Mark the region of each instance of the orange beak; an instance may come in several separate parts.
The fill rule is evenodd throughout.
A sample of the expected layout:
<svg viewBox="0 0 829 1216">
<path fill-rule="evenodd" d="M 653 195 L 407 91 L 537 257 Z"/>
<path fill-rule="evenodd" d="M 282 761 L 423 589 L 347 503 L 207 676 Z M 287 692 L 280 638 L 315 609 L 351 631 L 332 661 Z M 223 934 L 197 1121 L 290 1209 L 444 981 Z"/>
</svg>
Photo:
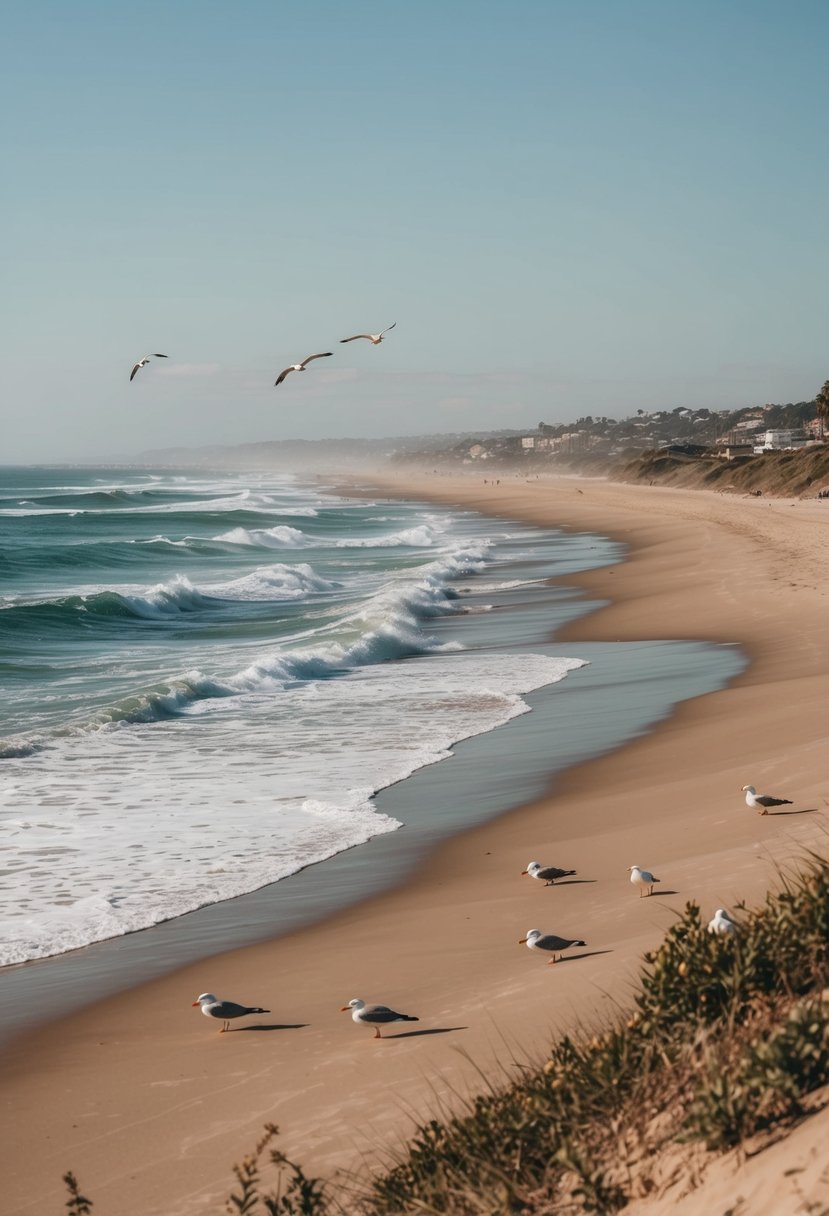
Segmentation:
<svg viewBox="0 0 829 1216">
<path fill-rule="evenodd" d="M 528 875 L 530 871 L 526 870 L 520 873 L 522 873 L 522 877 L 524 875 Z"/>
<path fill-rule="evenodd" d="M 525 939 L 519 939 L 518 944 L 526 944 L 527 940 L 527 938 L 523 938 Z"/>
<path fill-rule="evenodd" d="M 346 1007 L 341 1007 L 340 1012 L 343 1012 L 350 1011 L 350 1006 L 344 1006 Z"/>
<path fill-rule="evenodd" d="M 191 1007 L 195 1007 L 199 1005 L 201 1003 L 197 1001 L 194 1001 Z"/>
</svg>

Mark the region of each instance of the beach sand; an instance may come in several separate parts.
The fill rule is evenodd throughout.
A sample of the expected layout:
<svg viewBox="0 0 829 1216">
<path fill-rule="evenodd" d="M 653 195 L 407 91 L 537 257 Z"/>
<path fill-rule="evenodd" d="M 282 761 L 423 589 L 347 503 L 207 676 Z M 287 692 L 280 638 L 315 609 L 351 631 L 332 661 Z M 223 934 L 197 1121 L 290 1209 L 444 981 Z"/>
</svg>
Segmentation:
<svg viewBox="0 0 829 1216">
<path fill-rule="evenodd" d="M 251 1150 L 267 1121 L 281 1127 L 280 1147 L 310 1171 L 338 1177 L 385 1161 L 419 1121 L 446 1111 L 493 1079 L 518 1076 L 523 1063 L 540 1058 L 557 1031 L 614 1016 L 628 1001 L 643 951 L 655 945 L 687 900 L 698 900 L 704 912 L 760 900 L 779 872 L 812 845 L 825 853 L 829 789 L 825 744 L 829 683 L 827 543 L 829 506 L 577 480 L 482 483 L 482 479 L 408 475 L 376 483 L 390 495 L 464 505 L 498 517 L 604 533 L 627 544 L 630 556 L 619 564 L 565 580 L 610 603 L 564 630 L 566 640 L 700 639 L 741 644 L 752 660 L 746 672 L 724 690 L 682 704 L 670 719 L 622 750 L 566 771 L 550 795 L 441 845 L 405 884 L 304 932 L 202 961 L 19 1038 L 3 1055 L 5 1132 L 0 1147 L 6 1213 L 62 1211 L 61 1173 L 72 1168 L 101 1213 L 179 1216 L 220 1211 L 232 1184 L 231 1166 Z M 204 990 L 271 1009 L 222 1035 L 190 1005 Z M 421 1020 L 389 1028 L 380 1042 L 338 1010 L 353 996 L 388 1003 Z M 588 942 L 555 967 L 517 943 L 534 926 Z M 575 868 L 583 882 L 548 888 L 519 875 L 531 858 Z M 763 818 L 746 807 L 739 787 L 746 784 L 793 799 L 793 805 Z M 626 874 L 632 863 L 649 867 L 663 880 L 653 898 L 639 899 Z"/>
</svg>

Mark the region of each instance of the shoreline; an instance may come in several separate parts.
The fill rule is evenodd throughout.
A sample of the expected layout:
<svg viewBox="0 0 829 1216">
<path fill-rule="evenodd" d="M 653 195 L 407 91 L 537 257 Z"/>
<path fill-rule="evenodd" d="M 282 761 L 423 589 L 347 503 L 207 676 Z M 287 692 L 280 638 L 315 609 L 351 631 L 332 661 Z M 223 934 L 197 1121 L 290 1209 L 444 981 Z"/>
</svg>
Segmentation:
<svg viewBox="0 0 829 1216">
<path fill-rule="evenodd" d="M 0 968 L 0 1052 L 16 1039 L 58 1020 L 48 1012 L 51 1000 L 59 1000 L 62 1017 L 212 956 L 288 935 L 299 928 L 335 918 L 344 909 L 403 884 L 431 852 L 442 843 L 551 791 L 562 771 L 618 749 L 671 715 L 681 701 L 722 686 L 745 664 L 739 652 L 725 653 L 709 644 L 683 642 L 562 644 L 549 638 L 594 610 L 595 602 L 575 595 L 571 580 L 577 573 L 621 561 L 618 545 L 608 545 L 589 567 L 584 555 L 602 547 L 593 533 L 576 533 L 577 546 L 569 558 L 558 557 L 550 574 L 541 555 L 521 558 L 521 570 L 528 582 L 507 583 L 497 594 L 496 613 L 482 612 L 480 601 L 488 605 L 493 589 L 465 585 L 463 599 L 472 615 L 449 614 L 433 619 L 430 629 L 442 643 L 461 641 L 472 656 L 493 649 L 498 656 L 545 655 L 580 663 L 562 679 L 522 694 L 525 711 L 493 728 L 456 740 L 448 755 L 377 791 L 372 800 L 377 812 L 397 821 L 401 827 L 340 851 L 277 881 L 231 898 L 220 900 L 148 927 L 52 956 Z M 602 713 L 601 700 L 618 701 L 621 691 L 635 687 L 636 704 L 621 722 L 618 712 Z M 500 767 L 510 771 L 510 784 L 492 780 Z M 537 533 L 542 546 L 551 544 L 542 528 Z M 433 662 L 429 654 L 408 663 Z M 448 817 L 440 808 L 451 800 Z"/>
<path fill-rule="evenodd" d="M 578 482 L 509 483 L 483 494 L 479 483 L 406 475 L 394 484 L 372 477 L 372 492 L 466 506 L 496 517 L 602 533 L 629 546 L 623 563 L 567 577 L 568 583 L 611 601 L 557 632 L 560 642 L 685 638 L 741 644 L 753 661 L 727 688 L 681 704 L 669 719 L 625 747 L 560 774 L 552 793 L 439 845 L 402 885 L 347 910 L 331 923 L 213 958 L 105 1002 L 11 1045 L 5 1101 L 16 1116 L 2 1155 L 18 1166 L 22 1214 L 61 1196 L 60 1172 L 71 1167 L 97 1205 L 131 1212 L 206 1213 L 231 1189 L 231 1164 L 251 1148 L 267 1120 L 284 1126 L 280 1146 L 309 1172 L 356 1168 L 363 1154 L 390 1148 L 443 1101 L 451 1102 L 480 1085 L 479 1071 L 510 1074 L 514 1064 L 543 1051 L 553 1032 L 622 1005 L 642 951 L 655 943 L 686 899 L 729 906 L 736 898 L 757 899 L 774 879 L 775 866 L 825 837 L 827 791 L 820 763 L 829 668 L 821 637 L 828 604 L 824 520 L 795 505 L 725 500 L 716 494 Z M 252 1002 L 268 973 L 276 1006 L 269 1032 L 220 1037 L 194 1024 L 190 1003 L 205 988 Z M 378 1045 L 337 1011 L 352 995 L 386 1002 L 421 1016 L 418 1030 Z M 586 938 L 586 953 L 553 970 L 513 943 L 530 925 Z M 759 817 L 744 808 L 739 788 L 748 781 L 796 799 L 794 818 Z M 576 868 L 589 880 L 550 890 L 517 878 L 531 855 Z M 665 894 L 638 902 L 621 871 L 634 861 L 663 872 Z M 35 1125 L 43 1134 L 34 1189 L 31 1141 Z"/>
</svg>

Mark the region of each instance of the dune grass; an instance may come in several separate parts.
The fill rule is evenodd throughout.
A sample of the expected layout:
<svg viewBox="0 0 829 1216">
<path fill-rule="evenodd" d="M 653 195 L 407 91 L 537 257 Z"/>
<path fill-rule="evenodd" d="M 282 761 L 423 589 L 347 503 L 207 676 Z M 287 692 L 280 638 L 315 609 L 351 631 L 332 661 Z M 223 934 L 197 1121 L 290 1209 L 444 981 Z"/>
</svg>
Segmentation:
<svg viewBox="0 0 829 1216">
<path fill-rule="evenodd" d="M 807 1111 L 809 1094 L 829 1082 L 829 862 L 811 854 L 802 873 L 781 877 L 779 886 L 757 910 L 738 909 L 739 931 L 727 937 L 710 935 L 697 905 L 690 902 L 656 951 L 647 955 L 631 1010 L 599 1032 L 568 1035 L 553 1045 L 548 1059 L 522 1071 L 520 1080 L 491 1086 L 457 1114 L 424 1123 L 386 1174 L 353 1185 L 347 1194 L 306 1175 L 271 1145 L 277 1129 L 269 1127 L 254 1154 L 235 1169 L 238 1187 L 227 1201 L 228 1213 L 277 1216 L 437 1216 L 545 1216 L 559 1212 L 613 1214 L 634 1194 L 652 1190 L 659 1153 L 671 1146 L 696 1140 L 712 1151 L 727 1149 L 768 1128 L 784 1126 Z M 261 1175 L 277 1170 L 277 1190 L 265 1193 Z"/>
</svg>

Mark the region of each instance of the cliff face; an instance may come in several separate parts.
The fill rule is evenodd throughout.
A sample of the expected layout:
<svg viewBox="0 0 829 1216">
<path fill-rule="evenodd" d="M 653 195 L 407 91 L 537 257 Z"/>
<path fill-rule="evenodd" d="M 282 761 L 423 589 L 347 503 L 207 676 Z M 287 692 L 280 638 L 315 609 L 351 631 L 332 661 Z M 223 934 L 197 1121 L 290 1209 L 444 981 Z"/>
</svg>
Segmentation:
<svg viewBox="0 0 829 1216">
<path fill-rule="evenodd" d="M 666 451 L 647 452 L 615 470 L 612 475 L 616 480 L 673 485 L 684 488 L 710 489 L 747 494 L 761 494 L 776 497 L 813 497 L 822 490 L 829 489 L 829 443 L 798 451 L 769 452 L 762 455 L 730 462 L 715 456 L 693 457 Z"/>
</svg>

